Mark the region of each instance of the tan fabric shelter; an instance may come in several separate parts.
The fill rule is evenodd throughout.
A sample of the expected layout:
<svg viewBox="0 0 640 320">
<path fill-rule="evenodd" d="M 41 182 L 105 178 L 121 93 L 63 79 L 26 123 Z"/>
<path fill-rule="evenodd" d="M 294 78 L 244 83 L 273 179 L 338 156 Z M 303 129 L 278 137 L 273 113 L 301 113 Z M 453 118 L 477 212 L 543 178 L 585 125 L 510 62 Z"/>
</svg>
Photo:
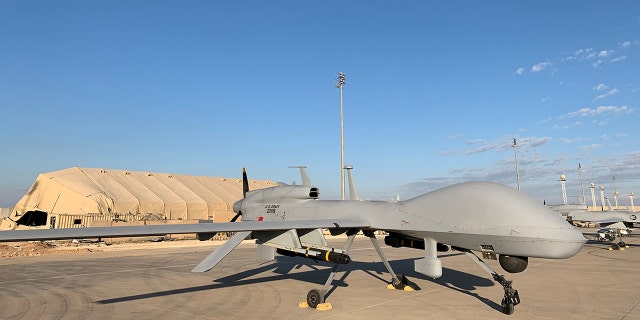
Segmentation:
<svg viewBox="0 0 640 320">
<path fill-rule="evenodd" d="M 178 220 L 204 219 L 218 221 L 228 219 L 233 203 L 242 198 L 242 180 L 238 178 L 226 178 L 182 175 L 163 173 L 154 173 L 119 170 L 73 167 L 68 169 L 40 174 L 29 190 L 15 206 L 12 213 L 20 215 L 28 211 L 37 210 L 44 211 L 50 214 L 80 214 L 103 215 L 123 214 L 154 215 L 163 219 Z M 249 180 L 249 188 L 252 190 L 275 186 L 274 182 L 269 181 Z"/>
</svg>

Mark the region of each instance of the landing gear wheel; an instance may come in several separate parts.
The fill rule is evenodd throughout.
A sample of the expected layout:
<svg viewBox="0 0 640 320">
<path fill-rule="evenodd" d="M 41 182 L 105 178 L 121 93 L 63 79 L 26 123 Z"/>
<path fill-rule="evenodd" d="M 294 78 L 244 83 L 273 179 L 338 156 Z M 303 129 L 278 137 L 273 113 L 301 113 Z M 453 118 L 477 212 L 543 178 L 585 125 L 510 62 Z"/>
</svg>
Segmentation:
<svg viewBox="0 0 640 320">
<path fill-rule="evenodd" d="M 307 303 L 309 307 L 314 309 L 320 304 L 325 302 L 324 299 L 324 294 L 321 290 L 313 289 L 308 292 L 307 297 Z"/>
<path fill-rule="evenodd" d="M 401 290 L 407 285 L 407 280 L 403 275 L 399 274 L 396 275 L 397 279 L 397 281 L 394 277 L 391 281 L 392 286 L 396 289 Z"/>
<path fill-rule="evenodd" d="M 612 250 L 619 250 L 620 248 L 620 246 L 616 243 L 615 243 L 611 246 Z"/>
<path fill-rule="evenodd" d="M 515 305 L 510 301 L 507 300 L 510 300 L 506 297 L 502 299 L 502 301 L 501 305 L 504 313 L 508 315 L 509 315 L 513 314 Z"/>
<path fill-rule="evenodd" d="M 622 241 L 618 243 L 619 248 L 626 248 L 626 243 Z"/>
<path fill-rule="evenodd" d="M 493 276 L 495 281 L 501 284 L 504 290 L 504 295 L 501 304 L 502 309 L 505 314 L 509 315 L 513 314 L 515 305 L 520 304 L 520 298 L 517 290 L 514 289 L 511 285 L 512 281 L 507 280 L 501 275 L 494 273 Z"/>
</svg>

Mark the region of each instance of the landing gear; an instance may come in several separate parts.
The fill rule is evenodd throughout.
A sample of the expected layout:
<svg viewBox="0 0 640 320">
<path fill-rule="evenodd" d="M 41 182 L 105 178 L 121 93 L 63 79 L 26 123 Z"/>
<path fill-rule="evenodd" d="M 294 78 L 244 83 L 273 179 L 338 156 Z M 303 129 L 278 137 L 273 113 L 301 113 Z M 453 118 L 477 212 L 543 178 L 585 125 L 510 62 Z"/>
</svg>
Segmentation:
<svg viewBox="0 0 640 320">
<path fill-rule="evenodd" d="M 506 297 L 502 299 L 501 307 L 502 307 L 504 313 L 508 315 L 511 315 L 514 311 L 514 304 L 510 302 L 508 302 Z"/>
<path fill-rule="evenodd" d="M 325 297 L 326 293 L 330 290 L 331 285 L 338 271 L 339 264 L 334 262 L 334 265 L 330 274 L 326 281 L 324 286 L 322 290 L 317 289 L 313 289 L 308 292 L 306 300 L 306 306 L 314 309 L 318 309 L 327 310 L 332 308 L 331 303 L 325 303 Z M 347 254 L 356 236 L 357 230 L 354 230 L 347 232 L 348 236 L 347 242 L 343 251 Z M 304 301 L 299 305 L 304 307 Z"/>
<path fill-rule="evenodd" d="M 627 244 L 625 242 L 621 241 L 620 242 L 614 243 L 613 243 L 609 249 L 610 250 L 625 250 L 625 248 L 628 248 Z"/>
<path fill-rule="evenodd" d="M 391 283 L 391 284 L 395 289 L 400 290 L 404 290 L 408 283 L 407 279 L 402 275 L 397 273 L 396 278 L 392 278 Z"/>
<path fill-rule="evenodd" d="M 320 310 L 327 310 L 332 308 L 331 304 L 325 302 L 326 293 L 331 289 L 331 285 L 337 273 L 339 265 L 338 263 L 334 263 L 332 270 L 322 289 L 314 289 L 309 291 L 305 301 L 300 302 L 300 307 L 308 307 Z M 392 289 L 410 291 L 414 289 L 408 284 L 407 278 L 400 274 L 396 274 L 392 269 L 377 240 L 373 231 L 367 230 L 363 230 L 364 235 L 370 238 L 374 247 L 375 248 L 383 263 L 392 277 L 389 288 Z M 357 231 L 355 229 L 348 232 L 347 231 L 348 239 L 343 252 L 346 254 L 350 248 L 356 235 Z"/>
<path fill-rule="evenodd" d="M 502 308 L 504 313 L 508 315 L 513 314 L 515 305 L 519 304 L 520 302 L 518 291 L 512 288 L 511 285 L 512 281 L 506 280 L 503 276 L 496 273 L 493 273 L 492 275 L 495 281 L 496 281 L 502 285 L 504 290 L 504 296 L 501 303 Z"/>
<path fill-rule="evenodd" d="M 325 302 L 325 292 L 321 290 L 313 289 L 308 292 L 306 301 L 309 307 L 315 309 L 320 304 Z"/>
<path fill-rule="evenodd" d="M 515 306 L 520 303 L 520 298 L 517 290 L 514 289 L 511 285 L 512 281 L 506 279 L 501 275 L 494 271 L 472 252 L 468 250 L 464 252 L 484 270 L 490 274 L 496 282 L 497 282 L 503 287 L 504 291 L 504 295 L 501 304 L 504 313 L 508 315 L 513 314 Z"/>
<path fill-rule="evenodd" d="M 387 270 L 392 276 L 391 284 L 390 285 L 394 288 L 398 290 L 412 290 L 412 288 L 406 284 L 408 284 L 407 279 L 403 275 L 397 274 L 394 272 L 389 263 L 377 240 L 373 231 L 369 230 L 363 230 L 363 234 L 368 237 L 371 241 L 378 254 Z"/>
</svg>

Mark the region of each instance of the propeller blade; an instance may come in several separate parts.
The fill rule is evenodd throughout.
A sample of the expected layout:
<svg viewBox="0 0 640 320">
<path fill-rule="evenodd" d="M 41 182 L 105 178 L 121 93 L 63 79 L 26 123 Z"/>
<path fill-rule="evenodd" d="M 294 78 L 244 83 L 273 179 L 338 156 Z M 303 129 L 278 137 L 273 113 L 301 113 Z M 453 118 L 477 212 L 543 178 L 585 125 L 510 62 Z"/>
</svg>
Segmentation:
<svg viewBox="0 0 640 320">
<path fill-rule="evenodd" d="M 249 190 L 249 187 L 248 180 L 245 168 L 243 166 L 243 198 L 246 198 L 246 194 Z"/>
<path fill-rule="evenodd" d="M 241 213 L 237 213 L 230 221 L 230 222 L 234 222 L 242 215 Z"/>
<path fill-rule="evenodd" d="M 246 170 L 243 166 L 243 187 L 243 199 L 246 198 L 246 194 L 249 190 L 248 180 L 246 172 Z M 231 222 L 235 222 L 241 215 L 242 217 L 242 212 L 239 210 L 235 216 L 229 221 Z M 237 201 L 236 204 L 239 202 L 241 201 Z M 235 204 L 234 203 L 234 208 L 235 206 Z"/>
</svg>

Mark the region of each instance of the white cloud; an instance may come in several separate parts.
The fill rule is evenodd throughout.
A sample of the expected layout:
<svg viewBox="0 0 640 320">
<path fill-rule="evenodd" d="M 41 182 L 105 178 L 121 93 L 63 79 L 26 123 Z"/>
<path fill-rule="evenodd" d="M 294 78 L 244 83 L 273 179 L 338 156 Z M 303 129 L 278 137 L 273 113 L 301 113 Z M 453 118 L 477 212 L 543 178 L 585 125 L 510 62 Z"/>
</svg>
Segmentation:
<svg viewBox="0 0 640 320">
<path fill-rule="evenodd" d="M 619 138 L 626 137 L 629 135 L 625 133 L 617 133 L 613 135 L 606 134 L 602 135 L 602 138 L 606 140 L 615 139 Z"/>
<path fill-rule="evenodd" d="M 571 138 L 561 137 L 563 138 L 558 138 L 557 140 L 562 143 L 568 144 L 580 142 L 584 139 L 580 138 L 576 138 L 572 139 Z"/>
<path fill-rule="evenodd" d="M 621 48 L 626 48 L 630 47 L 631 43 L 630 41 L 626 41 L 622 43 L 618 46 Z"/>
<path fill-rule="evenodd" d="M 513 138 L 509 137 L 503 137 L 492 141 L 488 141 L 484 139 L 480 139 L 468 140 L 466 144 L 474 146 L 474 149 L 462 151 L 463 154 L 470 155 L 491 151 L 503 151 L 510 150 L 513 146 Z M 522 137 L 517 139 L 517 146 L 522 147 L 535 148 L 543 145 L 552 140 L 551 137 Z"/>
<path fill-rule="evenodd" d="M 553 117 L 548 117 L 548 118 L 541 120 L 536 123 L 536 125 L 539 125 L 547 123 L 551 121 L 552 119 L 553 121 Z"/>
<path fill-rule="evenodd" d="M 539 137 L 541 138 L 535 137 L 526 137 L 521 140 L 525 145 L 529 145 L 533 147 L 537 147 L 545 144 L 550 141 L 551 141 L 551 137 Z"/>
<path fill-rule="evenodd" d="M 531 72 L 536 73 L 541 71 L 550 66 L 552 64 L 549 62 L 544 61 L 546 62 L 541 62 L 535 65 L 531 68 Z"/>
<path fill-rule="evenodd" d="M 517 69 L 515 73 L 518 75 L 522 75 L 523 74 L 525 69 L 523 68 L 525 67 L 521 67 Z"/>
<path fill-rule="evenodd" d="M 600 83 L 602 84 L 598 84 L 595 86 L 593 88 L 594 91 L 601 91 L 607 89 L 608 87 L 607 85 Z"/>
<path fill-rule="evenodd" d="M 593 150 L 600 148 L 602 146 L 599 144 L 592 144 L 590 145 L 582 146 L 582 149 L 586 151 Z"/>
<path fill-rule="evenodd" d="M 603 58 L 610 56 L 614 51 L 615 50 L 608 50 L 610 51 L 605 50 L 598 52 L 598 57 Z"/>
<path fill-rule="evenodd" d="M 620 91 L 616 88 L 613 88 L 606 93 L 599 95 L 595 98 L 592 100 L 594 101 L 605 98 L 609 96 L 611 96 L 616 94 Z"/>
<path fill-rule="evenodd" d="M 586 59 L 592 59 L 596 57 L 598 53 L 594 52 L 590 53 L 590 54 L 586 56 Z"/>
<path fill-rule="evenodd" d="M 488 142 L 484 139 L 471 139 L 473 140 L 469 140 L 468 139 L 467 144 L 471 145 L 476 144 L 480 144 Z"/>
<path fill-rule="evenodd" d="M 567 58 L 567 60 L 581 60 L 585 59 L 585 55 L 589 54 L 594 50 L 591 48 L 586 48 L 584 49 L 580 49 L 576 51 L 575 51 L 573 55 Z"/>
<path fill-rule="evenodd" d="M 464 136 L 464 134 L 463 133 L 460 133 L 450 136 L 447 137 L 448 140 L 456 139 Z"/>
<path fill-rule="evenodd" d="M 634 112 L 634 108 L 630 108 L 626 106 L 600 106 L 596 108 L 582 108 L 577 111 L 568 113 L 565 115 L 569 117 L 574 117 L 578 116 L 582 117 L 599 115 L 606 113 L 623 114 L 621 113 L 629 114 Z"/>
<path fill-rule="evenodd" d="M 596 61 L 591 64 L 594 68 L 595 68 L 599 67 L 602 62 L 602 60 L 600 59 Z"/>
<path fill-rule="evenodd" d="M 577 55 L 582 55 L 583 53 L 588 52 L 592 50 L 593 49 L 589 48 L 587 49 L 580 49 L 574 52 L 574 55 L 579 56 Z"/>
<path fill-rule="evenodd" d="M 626 56 L 620 56 L 615 58 L 611 60 L 609 61 L 611 62 L 617 62 L 625 60 L 628 57 Z"/>
<path fill-rule="evenodd" d="M 497 146 L 496 145 L 486 144 L 487 145 L 483 145 L 475 149 L 466 151 L 465 150 L 464 154 L 469 155 L 473 154 L 480 153 L 493 150 L 497 148 Z"/>
</svg>

